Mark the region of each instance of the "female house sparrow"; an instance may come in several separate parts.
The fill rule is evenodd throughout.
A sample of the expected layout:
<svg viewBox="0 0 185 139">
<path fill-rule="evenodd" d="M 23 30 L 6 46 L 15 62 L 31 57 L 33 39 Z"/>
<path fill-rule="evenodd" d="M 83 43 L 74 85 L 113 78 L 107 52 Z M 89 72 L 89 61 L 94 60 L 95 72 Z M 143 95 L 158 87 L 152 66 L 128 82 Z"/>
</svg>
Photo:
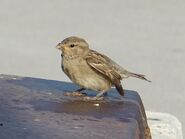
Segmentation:
<svg viewBox="0 0 185 139">
<path fill-rule="evenodd" d="M 120 95 L 124 96 L 124 91 L 120 82 L 123 78 L 134 77 L 142 79 L 148 81 L 145 77 L 144 75 L 133 73 L 126 70 L 120 66 L 108 57 L 95 51 L 90 49 L 88 44 L 84 39 L 77 37 L 73 36 L 65 39 L 55 47 L 59 49 L 62 51 L 62 69 L 67 76 L 75 83 L 82 87 L 82 88 L 77 91 L 80 91 L 86 89 L 90 89 L 99 92 L 95 97 L 84 97 L 84 99 L 93 100 L 99 100 L 103 94 L 107 92 L 112 86 L 115 86 Z"/>
</svg>

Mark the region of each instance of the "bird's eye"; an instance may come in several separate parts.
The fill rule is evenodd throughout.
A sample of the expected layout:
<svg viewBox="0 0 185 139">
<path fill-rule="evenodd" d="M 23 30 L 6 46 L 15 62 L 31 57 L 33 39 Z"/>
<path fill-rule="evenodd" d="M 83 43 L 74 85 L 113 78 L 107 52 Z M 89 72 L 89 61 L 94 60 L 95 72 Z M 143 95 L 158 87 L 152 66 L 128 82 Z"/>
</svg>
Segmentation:
<svg viewBox="0 0 185 139">
<path fill-rule="evenodd" d="M 71 44 L 70 47 L 72 48 L 76 45 L 73 44 Z"/>
</svg>

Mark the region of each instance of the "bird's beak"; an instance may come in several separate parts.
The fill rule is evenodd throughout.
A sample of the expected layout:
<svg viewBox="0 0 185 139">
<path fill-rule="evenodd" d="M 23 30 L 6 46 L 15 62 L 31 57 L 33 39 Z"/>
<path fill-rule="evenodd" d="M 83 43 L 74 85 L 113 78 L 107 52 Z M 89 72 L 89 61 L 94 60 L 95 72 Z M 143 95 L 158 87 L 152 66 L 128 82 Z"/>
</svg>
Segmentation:
<svg viewBox="0 0 185 139">
<path fill-rule="evenodd" d="M 60 43 L 56 45 L 56 48 L 60 50 L 61 48 L 62 50 L 62 44 Z"/>
<path fill-rule="evenodd" d="M 67 46 L 60 43 L 57 45 L 56 44 L 56 48 L 60 50 L 64 53 L 70 51 L 68 47 L 65 47 Z"/>
</svg>

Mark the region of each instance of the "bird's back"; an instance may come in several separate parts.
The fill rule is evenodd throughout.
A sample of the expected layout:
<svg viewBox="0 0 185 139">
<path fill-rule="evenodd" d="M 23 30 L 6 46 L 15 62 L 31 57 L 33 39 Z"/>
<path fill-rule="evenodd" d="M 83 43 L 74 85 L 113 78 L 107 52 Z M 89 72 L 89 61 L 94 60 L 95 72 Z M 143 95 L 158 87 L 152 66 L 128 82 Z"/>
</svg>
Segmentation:
<svg viewBox="0 0 185 139">
<path fill-rule="evenodd" d="M 98 52 L 94 50 L 91 50 L 88 55 L 87 57 L 91 57 L 89 58 L 94 59 L 98 61 L 98 60 L 102 62 L 100 64 L 105 65 L 110 68 L 108 69 L 111 70 L 120 75 L 122 79 L 123 78 L 128 78 L 129 76 L 129 72 L 122 67 L 114 61 L 107 56 Z M 94 62 L 96 62 L 95 60 Z"/>
</svg>

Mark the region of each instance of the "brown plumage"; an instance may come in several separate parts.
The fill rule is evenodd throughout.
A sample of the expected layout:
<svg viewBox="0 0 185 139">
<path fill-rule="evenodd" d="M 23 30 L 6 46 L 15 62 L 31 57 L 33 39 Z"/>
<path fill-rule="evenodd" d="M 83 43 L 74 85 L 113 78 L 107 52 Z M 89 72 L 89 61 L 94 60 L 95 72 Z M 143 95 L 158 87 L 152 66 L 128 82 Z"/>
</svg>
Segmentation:
<svg viewBox="0 0 185 139">
<path fill-rule="evenodd" d="M 75 83 L 79 85 L 84 88 L 94 90 L 99 92 L 96 97 L 92 98 L 86 97 L 86 98 L 95 100 L 99 97 L 101 96 L 107 91 L 114 85 L 119 93 L 119 94 L 123 96 L 124 95 L 124 91 L 121 84 L 121 80 L 124 78 L 133 77 L 135 77 L 143 80 L 150 81 L 146 79 L 144 75 L 142 75 L 130 72 L 126 70 L 120 66 L 115 62 L 108 57 L 93 50 L 89 49 L 89 45 L 88 44 L 84 39 L 72 36 L 72 37 L 67 38 L 57 45 L 56 47 L 62 51 L 62 68 L 65 74 Z"/>
</svg>

